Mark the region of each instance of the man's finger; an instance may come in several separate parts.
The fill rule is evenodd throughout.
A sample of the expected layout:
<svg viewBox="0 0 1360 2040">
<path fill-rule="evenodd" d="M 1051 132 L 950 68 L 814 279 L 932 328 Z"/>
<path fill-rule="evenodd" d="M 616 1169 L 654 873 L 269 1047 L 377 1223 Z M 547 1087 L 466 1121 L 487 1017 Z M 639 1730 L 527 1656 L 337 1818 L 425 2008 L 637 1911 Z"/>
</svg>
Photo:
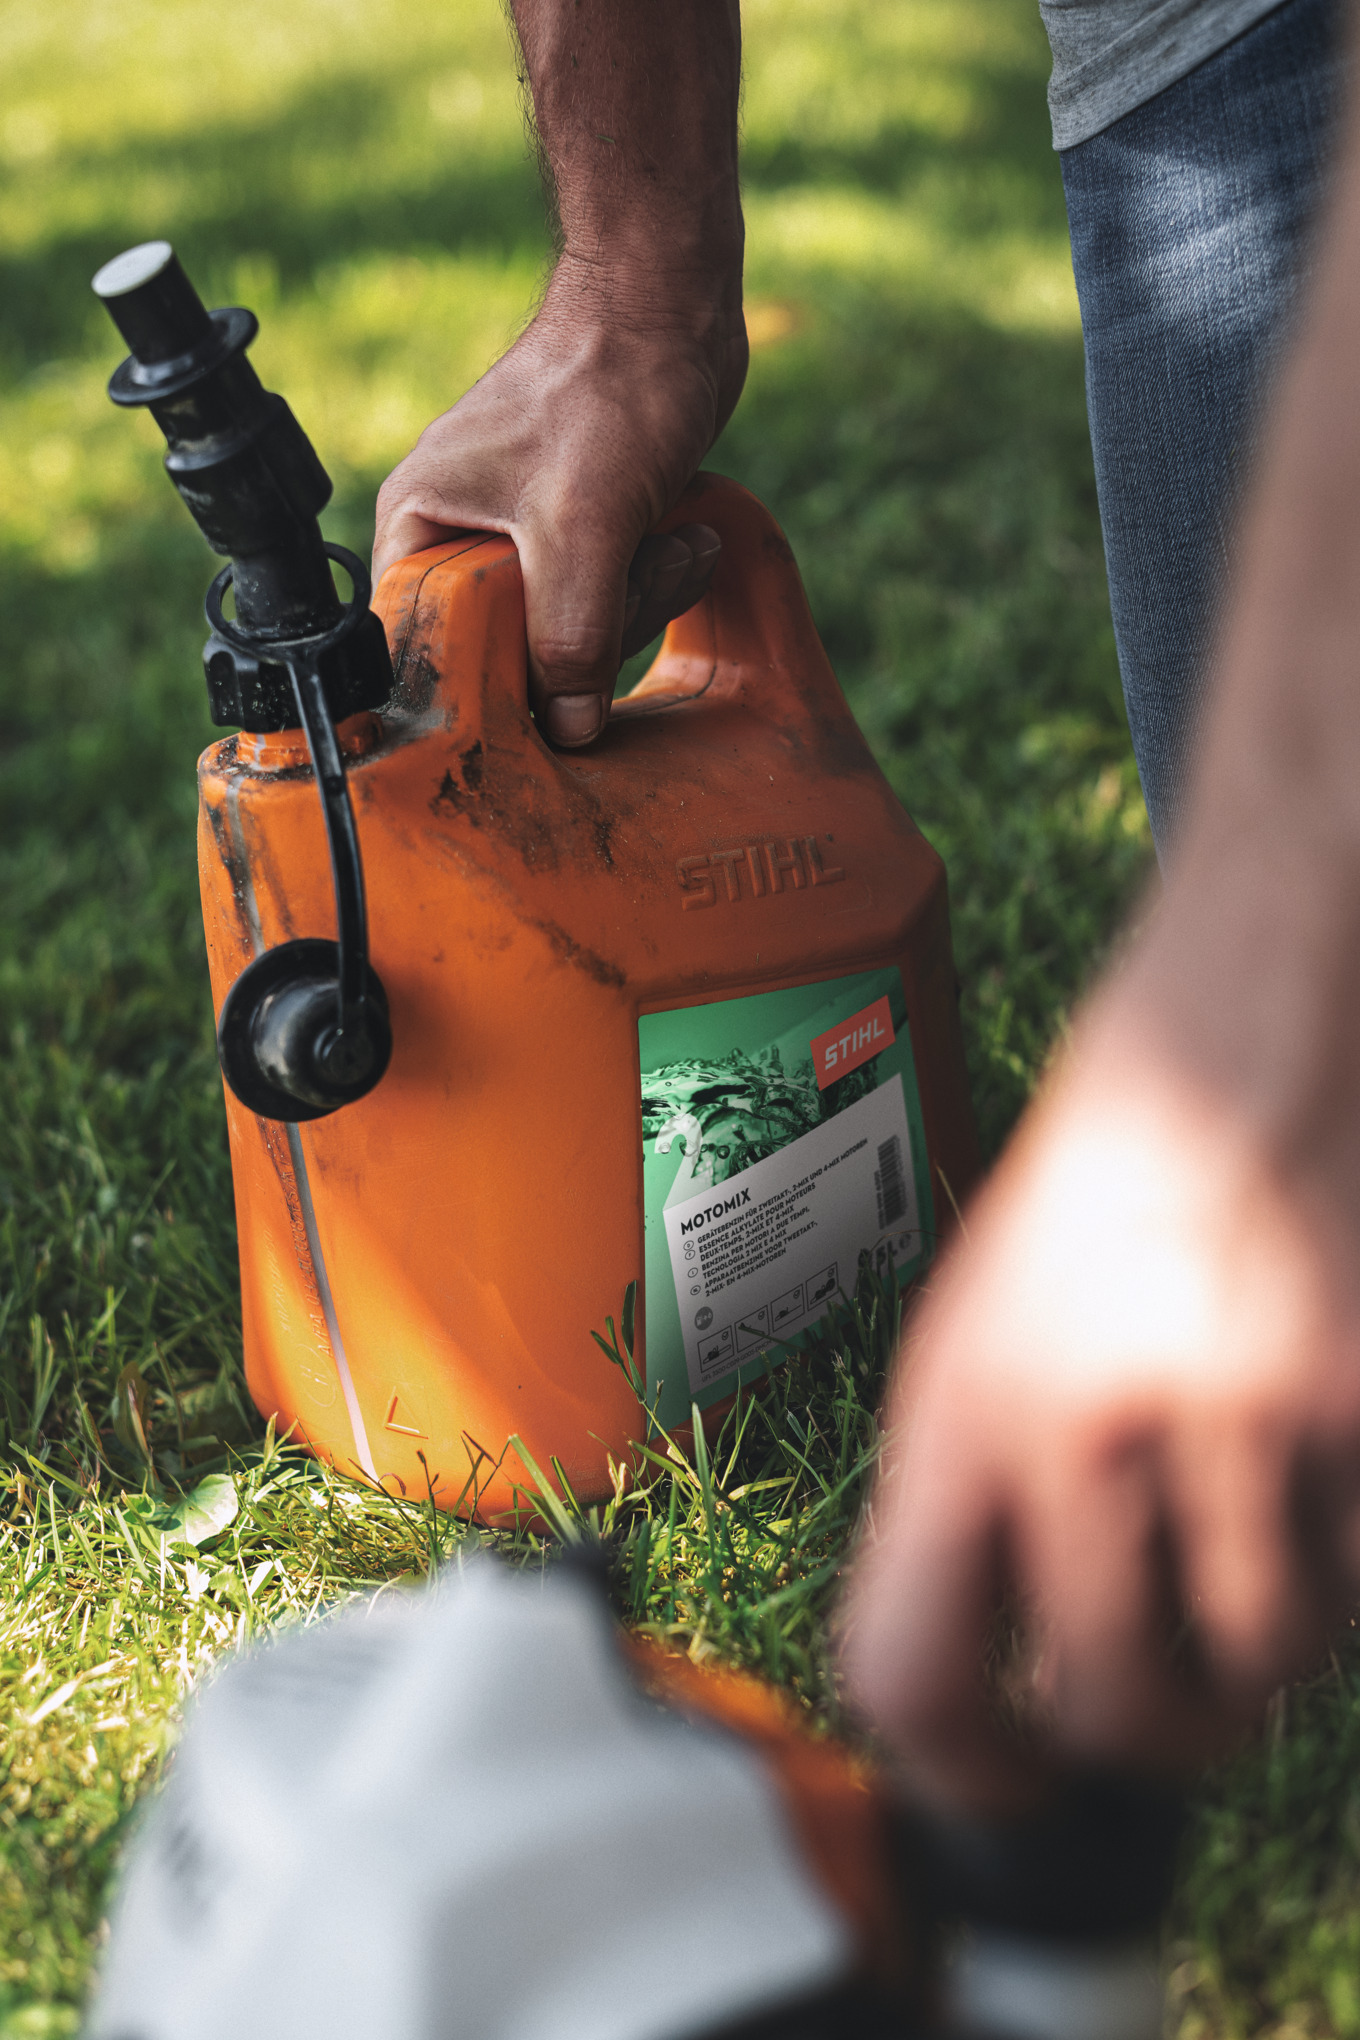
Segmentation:
<svg viewBox="0 0 1360 2040">
<path fill-rule="evenodd" d="M 1043 1639 L 1036 1683 L 1059 1756 L 1103 1763 L 1189 1768 L 1203 1762 L 1218 1746 L 1226 1729 L 1221 1707 L 1204 1682 L 1188 1673 L 1176 1647 L 1183 1616 L 1179 1552 L 1165 1498 L 1161 1463 L 1152 1448 L 1140 1448 L 1104 1465 L 1082 1458 L 1067 1479 L 1051 1477 L 1043 1484 L 1041 1510 L 1027 1522 L 1021 1563 Z"/>
<path fill-rule="evenodd" d="M 629 568 L 622 604 L 607 583 L 607 573 L 581 553 L 572 561 L 557 555 L 545 566 L 526 556 L 524 563 L 534 710 L 550 743 L 574 749 L 595 739 L 604 726 L 619 664 L 653 639 L 669 622 L 703 598 L 722 547 L 711 527 L 690 525 L 668 534 L 651 534 L 640 542 Z"/>
<path fill-rule="evenodd" d="M 556 747 L 577 748 L 594 740 L 603 730 L 618 671 L 623 626 L 627 568 L 634 536 L 592 518 L 588 529 L 579 522 L 564 528 L 540 519 L 515 533 L 523 575 L 531 705 L 543 736 Z"/>
<path fill-rule="evenodd" d="M 375 588 L 387 569 L 405 557 L 443 543 L 456 534 L 458 527 L 450 527 L 411 510 L 401 510 L 384 519 L 380 516 L 372 556 L 372 575 Z"/>
<path fill-rule="evenodd" d="M 642 540 L 629 567 L 625 607 L 625 624 L 620 657 L 625 660 L 643 647 L 664 628 L 673 613 L 673 597 L 688 574 L 691 563 L 690 549 L 678 536 L 652 534 Z"/>
<path fill-rule="evenodd" d="M 686 577 L 674 594 L 675 614 L 680 615 L 700 600 L 707 591 L 722 550 L 721 538 L 713 528 L 702 524 L 688 524 L 677 528 L 669 535 L 683 541 L 689 549 L 690 563 Z"/>
<path fill-rule="evenodd" d="M 1304 1566 L 1291 1491 L 1291 1462 L 1272 1426 L 1263 1426 L 1255 1435 L 1240 1429 L 1230 1435 L 1184 1439 L 1171 1464 L 1177 1512 L 1182 1524 L 1186 1596 L 1215 1679 L 1245 1713 L 1255 1709 L 1284 1678 L 1296 1675 L 1325 1632 L 1325 1611 Z"/>
<path fill-rule="evenodd" d="M 641 650 L 673 620 L 693 607 L 705 595 L 722 548 L 718 533 L 704 525 L 685 525 L 665 535 L 653 535 L 643 540 L 629 569 L 628 595 L 621 655 L 626 659 Z"/>
<path fill-rule="evenodd" d="M 960 1509 L 959 1496 L 968 1485 L 961 1472 L 957 1492 L 948 1496 L 929 1477 L 921 1457 L 908 1451 L 888 1477 L 904 1489 L 899 1507 L 879 1489 L 884 1521 L 857 1558 L 839 1649 L 850 1700 L 897 1757 L 904 1781 L 912 1792 L 932 1802 L 985 1814 L 1014 1812 L 1028 1803 L 1036 1789 L 1036 1773 L 1002 1726 L 982 1668 L 999 1604 L 1001 1556 L 998 1517 L 988 1506 Z"/>
</svg>

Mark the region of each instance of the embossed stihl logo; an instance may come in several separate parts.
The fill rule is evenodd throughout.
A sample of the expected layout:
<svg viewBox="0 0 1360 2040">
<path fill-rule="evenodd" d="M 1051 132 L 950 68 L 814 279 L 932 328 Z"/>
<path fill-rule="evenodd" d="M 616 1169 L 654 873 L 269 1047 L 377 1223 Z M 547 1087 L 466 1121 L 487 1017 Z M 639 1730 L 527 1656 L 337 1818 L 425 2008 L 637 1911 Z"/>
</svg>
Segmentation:
<svg viewBox="0 0 1360 2040">
<path fill-rule="evenodd" d="M 817 838 L 810 835 L 799 838 L 773 839 L 679 859 L 676 865 L 685 911 L 710 907 L 718 903 L 720 876 L 723 896 L 733 904 L 746 897 L 761 899 L 781 892 L 838 883 L 846 878 L 843 867 L 825 864 Z"/>
</svg>

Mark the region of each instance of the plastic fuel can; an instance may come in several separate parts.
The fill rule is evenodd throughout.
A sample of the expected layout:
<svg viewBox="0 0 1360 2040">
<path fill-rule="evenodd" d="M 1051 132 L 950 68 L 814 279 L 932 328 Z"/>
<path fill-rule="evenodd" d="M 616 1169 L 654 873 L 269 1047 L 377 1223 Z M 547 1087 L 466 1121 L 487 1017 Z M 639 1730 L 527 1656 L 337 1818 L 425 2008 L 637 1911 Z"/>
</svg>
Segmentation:
<svg viewBox="0 0 1360 2040">
<path fill-rule="evenodd" d="M 227 1091 L 241 1251 L 247 1377 L 257 1404 L 339 1466 L 491 1520 L 514 1508 L 527 1480 L 514 1438 L 541 1470 L 556 1460 L 581 1500 L 608 1493 L 609 1466 L 643 1430 L 636 1394 L 591 1338 L 638 1282 L 637 1365 L 658 1423 L 677 1427 L 764 1374 L 854 1281 L 863 1253 L 915 1275 L 976 1171 L 942 864 L 893 796 L 854 722 L 816 634 L 789 546 L 763 507 L 730 480 L 699 476 L 669 520 L 711 524 L 724 545 L 709 597 L 669 629 L 655 663 L 587 752 L 555 753 L 540 737 L 527 705 L 523 601 L 517 553 L 505 538 L 470 534 L 397 564 L 376 591 L 395 671 L 390 701 L 338 725 L 367 881 L 370 953 L 390 1007 L 392 1061 L 377 1088 L 332 1116 L 294 1122 L 258 1116 Z M 225 739 L 200 763 L 202 899 L 215 1000 L 270 946 L 335 927 L 326 842 L 302 734 L 286 730 Z"/>
</svg>

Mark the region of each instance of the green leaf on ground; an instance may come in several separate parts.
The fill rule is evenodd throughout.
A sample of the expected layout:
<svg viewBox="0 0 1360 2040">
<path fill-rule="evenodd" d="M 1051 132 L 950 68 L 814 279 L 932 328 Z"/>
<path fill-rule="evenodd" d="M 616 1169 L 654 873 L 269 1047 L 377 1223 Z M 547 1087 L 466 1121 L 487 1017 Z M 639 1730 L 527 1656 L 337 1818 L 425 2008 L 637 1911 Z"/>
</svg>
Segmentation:
<svg viewBox="0 0 1360 2040">
<path fill-rule="evenodd" d="M 239 1505 L 236 1483 L 229 1475 L 209 1475 L 176 1505 L 165 1513 L 158 1526 L 170 1542 L 181 1542 L 198 1547 L 220 1535 L 237 1517 Z"/>
</svg>

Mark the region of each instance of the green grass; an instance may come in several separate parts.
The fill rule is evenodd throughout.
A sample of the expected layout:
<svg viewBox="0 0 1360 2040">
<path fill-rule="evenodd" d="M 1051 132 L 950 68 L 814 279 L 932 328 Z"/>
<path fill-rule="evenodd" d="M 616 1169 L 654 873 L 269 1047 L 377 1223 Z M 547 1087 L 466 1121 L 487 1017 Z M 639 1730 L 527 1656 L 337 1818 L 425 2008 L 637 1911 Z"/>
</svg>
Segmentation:
<svg viewBox="0 0 1360 2040">
<path fill-rule="evenodd" d="M 330 535 L 363 549 L 376 485 L 417 434 L 514 335 L 544 274 L 546 240 L 503 27 L 494 0 L 298 0 L 289 9 L 237 0 L 229 36 L 188 0 L 10 3 L 0 117 L 0 1267 L 0 1737 L 0 2035 L 74 2032 L 106 1887 L 129 1812 L 170 1744 L 184 1687 L 209 1660 L 264 1626 L 421 1576 L 465 1535 L 454 1523 L 342 1481 L 267 1438 L 241 1396 L 231 1193 L 196 897 L 193 759 L 209 736 L 199 675 L 200 601 L 212 564 L 159 471 L 155 428 L 113 413 L 102 392 L 118 348 L 87 279 L 109 253 L 153 233 L 173 237 L 210 300 L 251 302 L 264 322 L 254 357 L 267 383 L 286 392 L 338 482 Z M 1124 727 L 1103 582 L 1060 184 L 1044 126 L 1045 53 L 1030 0 L 748 0 L 745 150 L 754 361 L 747 397 L 712 461 L 754 487 L 790 532 L 829 651 L 893 784 L 949 861 L 974 1095 L 989 1150 L 1003 1139 L 1150 860 Z M 741 1414 L 710 1461 L 649 1461 L 641 1485 L 604 1513 L 619 1595 L 631 1617 L 690 1648 L 762 1669 L 834 1719 L 824 1626 L 874 1443 L 872 1412 L 893 1314 L 881 1298 L 873 1327 L 854 1321 Z M 1360 2033 L 1356 1669 L 1344 1650 L 1336 1667 L 1278 1707 L 1270 1735 L 1204 1788 L 1170 1929 L 1175 2000 L 1185 2033 Z M 219 1517 L 187 1521 L 176 1498 L 206 1477 Z M 499 1540 L 537 1564 L 541 1540 Z"/>
</svg>

